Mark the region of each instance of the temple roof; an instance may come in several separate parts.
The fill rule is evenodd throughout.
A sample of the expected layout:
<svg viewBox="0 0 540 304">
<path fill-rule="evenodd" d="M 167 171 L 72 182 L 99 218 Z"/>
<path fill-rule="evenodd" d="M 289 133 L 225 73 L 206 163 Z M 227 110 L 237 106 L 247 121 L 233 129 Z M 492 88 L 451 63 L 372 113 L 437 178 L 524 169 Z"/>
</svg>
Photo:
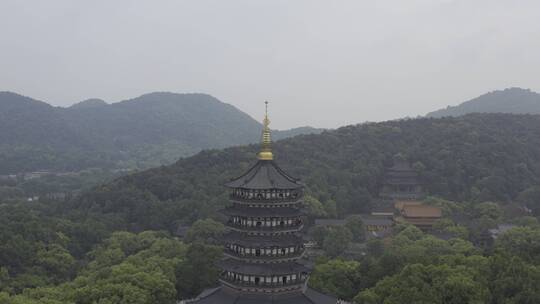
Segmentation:
<svg viewBox="0 0 540 304">
<path fill-rule="evenodd" d="M 419 184 L 418 173 L 412 168 L 408 162 L 399 161 L 391 167 L 386 170 L 385 177 L 385 184 L 394 185 L 414 185 Z"/>
<path fill-rule="evenodd" d="M 261 208 L 253 207 L 228 207 L 220 211 L 226 215 L 246 216 L 255 217 L 293 217 L 300 216 L 304 214 L 300 209 L 292 207 L 259 207 Z"/>
<path fill-rule="evenodd" d="M 244 174 L 240 177 L 236 178 L 225 184 L 225 186 L 232 188 L 255 189 L 298 189 L 303 187 L 303 185 L 299 183 L 299 180 L 290 176 L 277 166 L 275 162 L 271 160 L 260 160 Z"/>
<path fill-rule="evenodd" d="M 321 293 L 310 288 L 305 288 L 305 290 L 297 292 L 281 294 L 250 294 L 234 291 L 224 287 L 216 288 L 204 291 L 195 301 L 189 303 L 204 304 L 334 304 L 338 303 L 336 298 Z"/>
<path fill-rule="evenodd" d="M 293 234 L 271 235 L 260 236 L 258 235 L 248 235 L 244 233 L 234 231 L 228 233 L 221 238 L 226 242 L 244 246 L 253 247 L 281 247 L 294 246 L 299 244 L 303 244 L 302 238 L 298 236 Z"/>
<path fill-rule="evenodd" d="M 218 262 L 218 265 L 221 269 L 246 275 L 282 275 L 293 274 L 297 273 L 308 272 L 309 270 L 306 266 L 299 264 L 295 262 L 287 262 L 267 264 L 263 263 L 251 263 L 242 261 L 235 259 L 225 259 Z"/>
</svg>

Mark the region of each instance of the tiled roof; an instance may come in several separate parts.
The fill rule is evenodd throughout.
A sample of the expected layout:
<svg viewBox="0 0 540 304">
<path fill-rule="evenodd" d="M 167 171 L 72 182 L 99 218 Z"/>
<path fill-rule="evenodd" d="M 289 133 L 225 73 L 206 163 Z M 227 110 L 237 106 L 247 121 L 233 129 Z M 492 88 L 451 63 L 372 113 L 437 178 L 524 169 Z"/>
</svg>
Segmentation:
<svg viewBox="0 0 540 304">
<path fill-rule="evenodd" d="M 189 301 L 186 303 L 201 304 L 337 304 L 338 302 L 337 298 L 323 294 L 310 288 L 305 288 L 305 290 L 298 292 L 279 294 L 248 294 L 234 291 L 224 287 L 218 287 L 204 292 L 194 301 Z"/>
<path fill-rule="evenodd" d="M 442 217 L 442 212 L 441 208 L 436 207 L 432 206 L 420 205 L 405 205 L 402 210 L 402 215 L 405 217 L 416 217 L 423 218 L 421 217 L 432 218 Z"/>
<path fill-rule="evenodd" d="M 276 162 L 265 160 L 260 160 L 243 175 L 225 184 L 228 187 L 232 188 L 255 189 L 298 189 L 303 187 L 299 180 L 290 176 L 277 166 Z"/>
</svg>

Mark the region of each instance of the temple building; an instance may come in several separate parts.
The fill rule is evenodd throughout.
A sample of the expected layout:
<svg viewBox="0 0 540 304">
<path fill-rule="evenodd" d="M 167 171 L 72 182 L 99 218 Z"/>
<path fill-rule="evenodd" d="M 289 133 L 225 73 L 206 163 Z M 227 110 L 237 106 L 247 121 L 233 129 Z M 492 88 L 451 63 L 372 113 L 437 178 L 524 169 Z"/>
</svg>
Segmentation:
<svg viewBox="0 0 540 304">
<path fill-rule="evenodd" d="M 399 208 L 400 213 L 400 217 L 396 217 L 396 221 L 400 223 L 406 223 L 414 225 L 419 228 L 423 230 L 430 230 L 434 224 L 442 218 L 442 212 L 441 208 L 433 206 L 425 205 L 418 202 L 408 202 L 401 204 L 401 207 L 398 207 L 399 203 L 396 204 L 396 208 Z"/>
<path fill-rule="evenodd" d="M 393 166 L 387 169 L 385 173 L 384 184 L 380 197 L 384 199 L 393 201 L 400 200 L 417 200 L 423 198 L 424 194 L 417 172 L 411 167 L 409 162 L 401 159 L 396 159 Z"/>
<path fill-rule="evenodd" d="M 304 253 L 304 245 L 300 233 L 304 224 L 301 210 L 304 186 L 298 180 L 284 172 L 274 161 L 274 157 L 271 147 L 271 138 L 268 115 L 265 114 L 261 150 L 258 154 L 258 161 L 244 174 L 225 184 L 230 190 L 230 206 L 222 210 L 228 219 L 226 224 L 230 230 L 224 238 L 224 259 L 220 261 L 221 274 L 219 287 L 205 291 L 195 299 L 184 302 L 188 303 L 214 304 L 223 303 L 266 304 L 275 303 L 286 304 L 290 303 L 301 304 L 332 304 L 341 303 L 335 298 L 318 292 L 308 287 L 309 269 L 298 262 Z"/>
</svg>

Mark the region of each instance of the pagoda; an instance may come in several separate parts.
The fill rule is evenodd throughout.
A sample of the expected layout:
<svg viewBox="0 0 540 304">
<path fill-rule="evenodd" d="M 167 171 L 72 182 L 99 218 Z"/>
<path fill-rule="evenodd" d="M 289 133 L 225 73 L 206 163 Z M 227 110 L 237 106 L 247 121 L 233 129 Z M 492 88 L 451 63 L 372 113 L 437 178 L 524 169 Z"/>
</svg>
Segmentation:
<svg viewBox="0 0 540 304">
<path fill-rule="evenodd" d="M 271 147 L 271 135 L 267 110 L 263 126 L 261 150 L 258 154 L 258 160 L 246 173 L 228 182 L 225 186 L 230 189 L 229 199 L 231 204 L 222 211 L 228 218 L 226 224 L 230 231 L 223 237 L 224 249 L 224 258 L 218 263 L 221 270 L 219 287 L 207 290 L 189 303 L 260 303 L 331 304 L 340 303 L 336 298 L 323 294 L 307 287 L 309 269 L 299 262 L 305 250 L 300 233 L 304 224 L 301 210 L 304 186 L 295 178 L 283 171 L 274 161 L 274 157 Z"/>
<path fill-rule="evenodd" d="M 380 195 L 383 199 L 398 201 L 417 200 L 423 198 L 424 195 L 418 174 L 410 165 L 410 163 L 398 156 L 395 156 L 394 165 L 386 170 L 383 189 Z"/>
</svg>

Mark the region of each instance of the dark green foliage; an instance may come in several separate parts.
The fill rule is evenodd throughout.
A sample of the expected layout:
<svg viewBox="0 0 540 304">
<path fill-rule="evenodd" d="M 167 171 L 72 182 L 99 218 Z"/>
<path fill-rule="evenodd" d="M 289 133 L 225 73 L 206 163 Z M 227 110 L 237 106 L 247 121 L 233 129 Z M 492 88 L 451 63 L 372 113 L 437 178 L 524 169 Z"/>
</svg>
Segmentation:
<svg viewBox="0 0 540 304">
<path fill-rule="evenodd" d="M 358 215 L 353 215 L 347 218 L 345 226 L 351 233 L 354 241 L 363 241 L 365 238 L 365 227 L 361 217 Z"/>
<path fill-rule="evenodd" d="M 540 182 L 540 117 L 502 114 L 475 114 L 457 118 L 405 120 L 345 127 L 317 135 L 305 135 L 276 142 L 274 148 L 277 162 L 293 176 L 302 177 L 308 192 L 314 199 L 309 205 L 312 211 L 332 217 L 332 212 L 337 212 L 338 216 L 369 211 L 382 186 L 385 167 L 391 166 L 393 156 L 401 152 L 413 163 L 422 162 L 421 180 L 429 193 L 451 200 L 476 202 L 513 200 L 523 191 Z M 73 203 L 72 209 L 117 215 L 129 222 L 138 221 L 140 229 L 173 228 L 177 219 L 189 223 L 201 218 L 214 217 L 215 211 L 226 205 L 226 189 L 222 186 L 227 180 L 244 172 L 255 162 L 256 145 L 241 147 L 204 151 L 192 157 L 180 160 L 174 165 L 157 168 L 130 175 L 87 193 Z M 459 212 L 459 207 L 442 201 L 433 204 L 443 204 L 448 212 Z"/>
<path fill-rule="evenodd" d="M 210 244 L 219 244 L 222 236 L 225 232 L 225 226 L 221 223 L 211 219 L 197 220 L 189 229 L 186 234 L 185 241 L 192 243 L 194 242 Z"/>
<path fill-rule="evenodd" d="M 348 247 L 353 238 L 351 231 L 347 228 L 342 226 L 333 226 L 328 228 L 328 230 L 321 246 L 330 257 L 336 257 L 343 253 Z"/>
<path fill-rule="evenodd" d="M 257 142 L 260 137 L 261 126 L 257 121 L 230 105 L 223 103 L 211 96 L 204 94 L 151 93 L 129 100 L 108 105 L 101 101 L 91 100 L 66 108 L 53 107 L 45 103 L 8 92 L 0 92 L 0 174 L 15 173 L 47 169 L 58 171 L 76 171 L 88 168 L 145 168 L 171 163 L 181 157 L 194 154 L 202 149 L 215 148 Z M 317 133 L 321 130 L 305 127 L 291 130 L 276 132 L 276 139 L 307 133 Z"/>
<path fill-rule="evenodd" d="M 215 265 L 215 262 L 222 257 L 222 252 L 220 247 L 214 246 L 208 246 L 198 243 L 191 245 L 186 255 L 186 259 L 182 263 L 178 265 L 175 271 L 177 280 L 177 289 L 179 298 L 188 298 L 196 296 L 206 288 L 217 285 L 219 270 Z"/>
<path fill-rule="evenodd" d="M 540 272 L 537 246 L 540 241 L 540 227 L 515 228 L 502 234 L 496 241 L 496 249 L 494 255 L 482 255 L 480 250 L 464 239 L 456 238 L 445 240 L 438 239 L 411 226 L 401 226 L 396 228 L 397 234 L 383 241 L 369 241 L 367 255 L 358 261 L 346 261 L 339 259 L 319 261 L 309 281 L 310 286 L 338 296 L 347 300 L 354 299 L 354 303 L 370 304 L 429 303 L 479 303 L 499 304 L 508 303 L 537 303 L 540 298 Z"/>
<path fill-rule="evenodd" d="M 540 94 L 531 91 L 526 89 L 516 88 L 510 88 L 502 91 L 496 91 L 488 93 L 463 103 L 457 106 L 450 106 L 445 109 L 438 110 L 427 114 L 428 117 L 433 117 L 456 116 L 465 115 L 471 113 L 502 113 L 525 114 L 540 114 Z"/>
<path fill-rule="evenodd" d="M 521 192 L 517 198 L 519 202 L 531 209 L 533 213 L 537 216 L 540 216 L 540 186 L 536 185 L 528 188 Z"/>
</svg>

